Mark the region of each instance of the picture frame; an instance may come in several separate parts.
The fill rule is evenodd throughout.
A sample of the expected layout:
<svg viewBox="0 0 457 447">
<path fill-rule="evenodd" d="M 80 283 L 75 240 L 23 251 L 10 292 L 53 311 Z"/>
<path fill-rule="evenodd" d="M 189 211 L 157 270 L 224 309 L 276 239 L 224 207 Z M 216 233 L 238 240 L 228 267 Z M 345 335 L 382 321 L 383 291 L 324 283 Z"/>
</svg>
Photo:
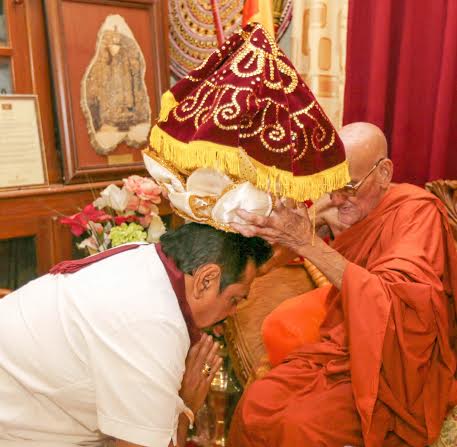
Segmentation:
<svg viewBox="0 0 457 447">
<path fill-rule="evenodd" d="M 161 94 L 168 89 L 169 83 L 167 28 L 167 0 L 44 0 L 50 38 L 50 49 L 61 150 L 63 161 L 65 183 L 80 183 L 116 179 L 135 173 L 144 173 L 141 150 L 146 147 L 149 130 L 159 115 Z M 127 76 L 136 76 L 134 85 L 138 85 L 132 107 L 132 99 L 124 99 L 125 93 L 132 83 Z M 132 74 L 125 68 L 125 64 L 131 67 L 130 59 L 145 67 Z M 131 130 L 141 128 L 141 136 L 132 142 L 130 135 L 137 135 Z M 117 124 L 116 117 L 129 115 L 121 124 Z M 142 114 L 141 126 L 134 120 Z M 149 121 L 145 117 L 147 113 L 147 102 L 149 102 Z M 137 82 L 141 73 L 144 80 Z M 110 22 L 114 16 L 116 21 L 114 25 Z M 112 140 L 104 146 L 107 137 Z M 118 138 L 125 138 L 117 144 Z"/>
<path fill-rule="evenodd" d="M 48 185 L 48 175 L 38 99 L 37 95 L 29 94 L 12 94 L 8 95 L 0 95 L 0 191 L 12 189 L 20 189 Z"/>
</svg>

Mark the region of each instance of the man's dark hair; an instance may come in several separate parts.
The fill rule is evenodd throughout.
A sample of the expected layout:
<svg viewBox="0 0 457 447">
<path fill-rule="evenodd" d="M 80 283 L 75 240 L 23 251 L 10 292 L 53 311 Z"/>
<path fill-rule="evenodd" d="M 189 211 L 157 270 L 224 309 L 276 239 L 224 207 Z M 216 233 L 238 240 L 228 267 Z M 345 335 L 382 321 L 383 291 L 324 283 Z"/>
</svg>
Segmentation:
<svg viewBox="0 0 457 447">
<path fill-rule="evenodd" d="M 240 281 L 249 260 L 253 261 L 258 268 L 272 256 L 272 249 L 269 243 L 258 237 L 247 238 L 239 234 L 223 232 L 207 225 L 192 223 L 188 223 L 175 230 L 169 230 L 159 239 L 164 253 L 174 261 L 180 271 L 192 275 L 203 264 L 216 264 L 220 266 L 222 271 L 220 291 L 229 285 Z"/>
</svg>

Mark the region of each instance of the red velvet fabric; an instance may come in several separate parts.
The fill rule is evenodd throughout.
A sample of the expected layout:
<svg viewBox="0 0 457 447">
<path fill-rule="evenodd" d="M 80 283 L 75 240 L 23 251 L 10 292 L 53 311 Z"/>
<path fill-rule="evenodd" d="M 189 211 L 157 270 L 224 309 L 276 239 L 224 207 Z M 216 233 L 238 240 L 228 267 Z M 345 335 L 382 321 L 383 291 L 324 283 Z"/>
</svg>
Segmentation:
<svg viewBox="0 0 457 447">
<path fill-rule="evenodd" d="M 394 179 L 399 182 L 407 182 L 422 185 L 427 181 L 439 178 L 457 179 L 457 0 L 414 0 L 410 1 L 386 0 L 350 0 L 348 23 L 345 102 L 344 107 L 344 123 L 359 121 L 373 122 L 386 132 L 390 148 L 390 156 L 395 166 Z"/>
<path fill-rule="evenodd" d="M 233 35 L 199 67 L 191 72 L 170 90 L 179 104 L 169 113 L 167 121 L 159 121 L 158 126 L 169 135 L 181 142 L 206 141 L 236 148 L 242 147 L 250 157 L 267 166 L 273 166 L 298 176 L 314 174 L 339 164 L 345 160 L 344 148 L 335 130 L 310 91 L 285 55 L 258 24 L 249 24 L 241 32 Z"/>
</svg>

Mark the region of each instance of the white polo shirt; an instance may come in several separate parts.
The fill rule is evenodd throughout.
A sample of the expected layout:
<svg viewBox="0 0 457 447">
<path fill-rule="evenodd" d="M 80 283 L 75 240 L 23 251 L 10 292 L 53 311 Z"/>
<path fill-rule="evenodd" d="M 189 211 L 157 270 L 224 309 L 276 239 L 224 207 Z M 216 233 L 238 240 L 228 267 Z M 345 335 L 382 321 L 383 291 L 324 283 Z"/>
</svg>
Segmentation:
<svg viewBox="0 0 457 447">
<path fill-rule="evenodd" d="M 145 446 L 167 447 L 173 438 L 176 444 L 176 430 L 183 403 L 178 394 L 185 366 L 185 360 L 190 343 L 187 327 L 165 269 L 153 245 L 143 245 L 138 248 L 109 257 L 72 274 L 46 275 L 28 284 L 0 301 L 0 445 L 28 445 L 27 441 L 39 441 L 41 445 L 102 445 L 107 435 Z"/>
</svg>

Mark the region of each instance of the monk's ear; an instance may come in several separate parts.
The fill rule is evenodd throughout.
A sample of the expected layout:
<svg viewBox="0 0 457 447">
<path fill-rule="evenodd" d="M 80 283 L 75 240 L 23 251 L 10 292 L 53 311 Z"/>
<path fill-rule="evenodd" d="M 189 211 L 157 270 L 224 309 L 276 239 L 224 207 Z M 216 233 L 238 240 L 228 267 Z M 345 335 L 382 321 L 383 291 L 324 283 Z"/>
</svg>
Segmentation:
<svg viewBox="0 0 457 447">
<path fill-rule="evenodd" d="M 388 187 L 388 186 L 392 180 L 393 174 L 393 164 L 391 160 L 389 159 L 384 159 L 380 164 L 378 172 L 379 172 L 381 182 L 383 186 Z"/>
</svg>

